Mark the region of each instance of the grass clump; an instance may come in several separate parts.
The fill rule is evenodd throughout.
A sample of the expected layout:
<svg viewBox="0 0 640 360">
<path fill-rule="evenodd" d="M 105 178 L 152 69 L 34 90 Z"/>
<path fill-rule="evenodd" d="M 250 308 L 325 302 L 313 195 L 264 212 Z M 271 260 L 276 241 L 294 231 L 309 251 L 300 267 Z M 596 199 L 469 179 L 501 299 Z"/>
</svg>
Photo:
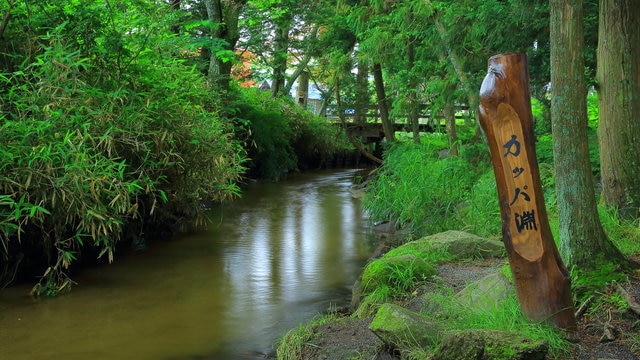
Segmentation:
<svg viewBox="0 0 640 360">
<path fill-rule="evenodd" d="M 640 254 L 640 219 L 631 220 L 627 219 L 622 219 L 618 214 L 617 210 L 601 205 L 598 207 L 600 219 L 605 230 L 609 237 L 616 246 L 624 255 L 629 256 Z"/>
<path fill-rule="evenodd" d="M 390 250 L 384 256 L 393 257 L 397 257 L 407 255 L 412 255 L 417 257 L 429 264 L 437 265 L 437 264 L 453 260 L 454 256 L 443 246 L 435 246 L 425 241 L 413 241 Z"/>
<path fill-rule="evenodd" d="M 370 183 L 364 202 L 364 206 L 373 221 L 395 220 L 402 227 L 408 229 L 417 236 L 434 233 L 458 227 L 452 220 L 457 207 L 465 198 L 474 180 L 474 176 L 469 163 L 457 157 L 438 158 L 438 148 L 429 143 L 417 144 L 405 142 L 393 146 L 385 152 L 385 161 L 378 176 Z"/>
<path fill-rule="evenodd" d="M 277 343 L 276 358 L 279 360 L 295 360 L 302 359 L 302 349 L 304 345 L 308 343 L 316 336 L 321 335 L 313 331 L 319 326 L 340 320 L 337 314 L 328 314 L 326 315 L 318 315 L 306 323 L 298 325 L 297 327 L 287 332 Z"/>
<path fill-rule="evenodd" d="M 478 178 L 471 188 L 465 200 L 457 209 L 455 216 L 460 225 L 459 228 L 483 237 L 491 237 L 501 233 L 500 212 L 498 201 L 497 190 L 493 171 L 487 171 Z"/>
<path fill-rule="evenodd" d="M 389 288 L 391 293 L 399 295 L 403 294 L 412 288 L 417 282 L 425 280 L 435 274 L 435 266 L 416 256 L 411 254 L 406 254 L 397 256 L 385 256 L 370 263 L 366 266 L 362 275 L 362 290 L 364 294 L 368 294 L 381 287 L 385 286 Z"/>
<path fill-rule="evenodd" d="M 440 306 L 441 310 L 438 314 L 423 314 L 428 317 L 441 316 L 441 314 L 455 314 L 455 316 L 448 316 L 445 321 L 439 320 L 449 330 L 461 330 L 474 329 L 497 330 L 521 335 L 526 338 L 536 341 L 545 341 L 549 346 L 549 353 L 552 358 L 564 358 L 568 353 L 569 343 L 557 329 L 547 323 L 533 323 L 522 314 L 515 293 L 511 294 L 503 301 L 496 303 L 494 308 L 480 308 L 461 305 L 453 295 L 445 293 L 433 294 L 432 300 Z"/>
<path fill-rule="evenodd" d="M 413 241 L 391 250 L 378 259 L 372 261 L 365 268 L 361 277 L 361 289 L 362 301 L 354 313 L 354 317 L 366 317 L 373 316 L 381 304 L 402 298 L 413 292 L 419 284 L 432 278 L 436 275 L 436 265 L 450 260 L 454 257 L 442 247 L 431 246 L 425 242 L 419 241 Z"/>
</svg>

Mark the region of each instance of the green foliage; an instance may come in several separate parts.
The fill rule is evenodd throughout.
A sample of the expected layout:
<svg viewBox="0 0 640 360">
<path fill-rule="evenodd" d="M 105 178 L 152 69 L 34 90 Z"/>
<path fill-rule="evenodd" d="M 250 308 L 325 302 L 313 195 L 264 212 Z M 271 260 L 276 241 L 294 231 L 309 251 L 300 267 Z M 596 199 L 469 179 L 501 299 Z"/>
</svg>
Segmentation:
<svg viewBox="0 0 640 360">
<path fill-rule="evenodd" d="M 441 316 L 438 314 L 456 314 L 439 323 L 445 324 L 451 329 L 461 330 L 470 329 L 479 329 L 498 330 L 522 335 L 528 339 L 535 341 L 546 341 L 549 345 L 550 355 L 554 358 L 562 358 L 569 350 L 568 342 L 564 339 L 562 334 L 550 325 L 543 322 L 539 323 L 533 323 L 522 314 L 516 295 L 513 293 L 494 307 L 489 309 L 463 305 L 459 302 L 449 293 L 434 294 L 431 298 L 442 310 L 434 314 L 424 314 L 428 316 Z"/>
<path fill-rule="evenodd" d="M 415 256 L 429 264 L 438 264 L 453 260 L 454 256 L 448 251 L 448 249 L 442 246 L 434 246 L 423 241 L 412 241 L 390 250 L 386 253 L 383 258 L 403 256 L 404 255 L 410 255 Z"/>
<path fill-rule="evenodd" d="M 165 7 L 143 2 L 128 3 L 124 6 L 104 7 L 102 2 L 83 0 L 60 6 L 54 2 L 37 4 L 47 13 L 47 18 L 34 14 L 29 20 L 33 25 L 22 30 L 35 40 L 28 49 L 20 48 L 9 67 L 16 70 L 3 73 L 2 86 L 7 90 L 0 95 L 3 122 L 0 128 L 0 138 L 4 146 L 0 160 L 0 227 L 3 255 L 7 258 L 9 245 L 42 247 L 50 260 L 42 279 L 34 289 L 34 295 L 52 295 L 68 290 L 72 283 L 65 275 L 71 264 L 87 250 L 95 249 L 99 256 L 112 260 L 116 244 L 125 231 L 138 234 L 174 224 L 184 217 L 196 221 L 203 213 L 202 201 L 223 201 L 239 194 L 236 183 L 243 170 L 244 152 L 218 114 L 220 107 L 201 75 L 175 57 L 177 42 L 166 30 L 161 30 Z M 12 29 L 19 28 L 26 13 L 20 13 Z M 26 34 L 9 32 L 9 43 Z M 46 33 L 30 32 L 34 29 L 47 29 Z"/>
<path fill-rule="evenodd" d="M 368 317 L 373 316 L 381 304 L 394 299 L 402 298 L 414 291 L 418 284 L 429 280 L 436 274 L 435 267 L 439 264 L 450 260 L 454 257 L 443 247 L 435 247 L 424 242 L 409 242 L 386 253 L 380 258 L 372 261 L 366 266 L 361 277 L 361 292 L 364 297 L 354 314 L 355 317 Z"/>
<path fill-rule="evenodd" d="M 589 121 L 588 138 L 589 156 L 592 172 L 597 178 L 600 173 L 600 169 L 599 146 L 597 136 L 597 116 L 598 112 L 597 105 L 597 98 L 595 94 L 590 94 L 588 97 L 589 111 Z M 551 132 L 537 135 L 536 149 L 536 153 L 538 161 L 541 166 L 553 166 L 553 140 Z"/>
<path fill-rule="evenodd" d="M 460 224 L 459 228 L 482 237 L 493 237 L 499 235 L 501 232 L 500 212 L 495 177 L 493 171 L 488 171 L 481 175 L 472 187 L 465 201 L 458 206 L 457 211 L 455 215 Z"/>
<path fill-rule="evenodd" d="M 352 316 L 356 318 L 368 318 L 373 317 L 382 304 L 386 303 L 392 300 L 400 295 L 388 286 L 383 284 L 376 288 L 370 293 L 365 296 Z"/>
<path fill-rule="evenodd" d="M 443 149 L 433 146 L 426 141 L 419 145 L 412 143 L 400 143 L 390 148 L 385 154 L 385 162 L 379 174 L 368 187 L 364 205 L 372 220 L 376 221 L 394 219 L 402 226 L 410 229 L 418 236 L 434 233 L 454 228 L 452 214 L 454 214 L 458 205 L 465 199 L 473 183 L 475 176 L 470 164 L 457 157 L 438 158 L 438 151 Z"/>
<path fill-rule="evenodd" d="M 640 229 L 638 225 L 638 220 L 632 220 L 622 219 L 618 214 L 616 210 L 600 204 L 598 207 L 600 220 L 606 233 L 619 250 L 625 255 L 628 256 L 636 255 L 640 254 Z"/>
<path fill-rule="evenodd" d="M 235 105 L 236 128 L 237 136 L 244 139 L 250 160 L 248 165 L 257 177 L 276 180 L 288 172 L 293 171 L 310 163 L 321 163 L 338 151 L 345 149 L 348 145 L 345 134 L 337 127 L 331 124 L 325 119 L 314 115 L 305 110 L 288 98 L 275 98 L 268 92 L 255 89 L 239 89 L 239 97 Z"/>
<path fill-rule="evenodd" d="M 589 316 L 595 316 L 612 311 L 620 312 L 628 309 L 629 305 L 625 297 L 620 293 L 616 287 L 617 284 L 623 283 L 627 280 L 627 276 L 617 264 L 614 264 L 603 258 L 598 260 L 597 265 L 593 271 L 587 271 L 577 268 L 571 268 L 572 289 L 573 295 L 577 304 L 587 309 L 585 314 Z"/>
<path fill-rule="evenodd" d="M 541 136 L 539 135 L 551 134 L 551 120 L 549 115 L 550 111 L 547 105 L 540 101 L 532 97 L 531 102 L 531 108 L 534 121 L 535 131 L 536 135 Z"/>
<path fill-rule="evenodd" d="M 580 303 L 585 300 L 590 296 L 594 294 L 603 292 L 608 285 L 626 280 L 626 274 L 623 273 L 617 264 L 612 263 L 603 258 L 597 260 L 597 266 L 591 271 L 580 269 L 575 267 L 570 270 L 574 295 Z"/>
<path fill-rule="evenodd" d="M 588 125 L 591 130 L 596 131 L 598 127 L 599 116 L 598 103 L 598 93 L 595 91 L 589 91 L 587 98 L 587 107 Z"/>
<path fill-rule="evenodd" d="M 296 130 L 296 135 L 293 142 L 293 146 L 298 159 L 298 166 L 314 164 L 320 165 L 324 164 L 327 160 L 337 153 L 345 151 L 351 151 L 353 148 L 348 139 L 345 132 L 339 127 L 334 124 L 329 124 L 325 118 L 313 115 L 307 112 L 302 112 L 301 117 L 292 117 L 297 122 L 293 125 Z"/>
<path fill-rule="evenodd" d="M 383 258 L 374 260 L 365 267 L 362 276 L 362 290 L 364 294 L 370 293 L 383 286 L 389 288 L 391 295 L 395 296 L 403 294 L 412 288 L 417 282 L 425 280 L 435 274 L 435 270 L 434 265 L 414 255 L 385 256 Z"/>
<path fill-rule="evenodd" d="M 553 143 L 551 133 L 546 135 L 541 135 L 537 137 L 536 145 L 536 156 L 539 164 L 548 164 L 553 165 Z"/>
<path fill-rule="evenodd" d="M 247 147 L 249 160 L 248 166 L 256 171 L 259 177 L 276 180 L 289 171 L 296 170 L 296 157 L 291 142 L 293 131 L 287 118 L 278 109 L 270 106 L 275 104 L 280 105 L 277 100 L 273 98 L 268 93 L 253 89 L 246 93 L 242 103 L 237 104 L 238 109 L 237 116 L 240 122 L 247 122 L 245 147 Z"/>
</svg>

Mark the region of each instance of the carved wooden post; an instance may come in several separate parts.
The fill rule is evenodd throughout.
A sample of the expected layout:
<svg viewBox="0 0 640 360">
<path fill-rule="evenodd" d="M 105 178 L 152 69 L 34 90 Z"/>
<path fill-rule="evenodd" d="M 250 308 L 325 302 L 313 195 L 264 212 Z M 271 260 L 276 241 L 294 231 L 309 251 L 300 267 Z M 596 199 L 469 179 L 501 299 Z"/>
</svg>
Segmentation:
<svg viewBox="0 0 640 360">
<path fill-rule="evenodd" d="M 488 72 L 480 89 L 480 123 L 487 136 L 497 187 L 502 220 L 502 235 L 507 251 L 521 309 L 526 316 L 535 321 L 546 320 L 573 333 L 576 327 L 568 272 L 560 257 L 549 227 L 536 157 L 526 57 L 524 53 L 508 53 L 491 57 L 488 62 Z"/>
</svg>

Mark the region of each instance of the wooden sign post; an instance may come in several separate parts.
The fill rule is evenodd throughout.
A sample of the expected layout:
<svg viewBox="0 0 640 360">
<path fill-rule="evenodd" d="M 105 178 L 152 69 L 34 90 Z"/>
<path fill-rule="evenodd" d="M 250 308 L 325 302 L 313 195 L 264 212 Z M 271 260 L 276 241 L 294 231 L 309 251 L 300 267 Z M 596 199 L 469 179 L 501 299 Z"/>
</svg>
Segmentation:
<svg viewBox="0 0 640 360">
<path fill-rule="evenodd" d="M 497 185 L 502 221 L 502 237 L 506 247 L 520 305 L 523 313 L 533 321 L 545 320 L 571 332 L 577 328 L 572 301 L 569 274 L 559 255 L 548 222 L 536 157 L 530 98 L 526 55 L 522 53 L 507 53 L 491 57 L 488 62 L 488 72 L 480 89 L 480 123 L 487 137 Z"/>
</svg>

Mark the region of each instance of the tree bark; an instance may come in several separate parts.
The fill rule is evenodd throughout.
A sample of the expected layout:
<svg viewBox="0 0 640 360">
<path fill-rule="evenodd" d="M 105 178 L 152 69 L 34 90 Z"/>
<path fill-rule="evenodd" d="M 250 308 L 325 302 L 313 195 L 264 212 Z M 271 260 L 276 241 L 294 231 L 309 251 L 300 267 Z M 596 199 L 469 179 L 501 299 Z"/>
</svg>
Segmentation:
<svg viewBox="0 0 640 360">
<path fill-rule="evenodd" d="M 624 257 L 607 237 L 598 216 L 593 176 L 589 159 L 587 130 L 586 81 L 584 72 L 583 9 L 581 0 L 550 0 L 551 66 L 551 108 L 556 189 L 559 219 L 559 236 L 561 251 L 568 265 L 587 270 L 596 268 L 602 260 L 624 263 Z"/>
<path fill-rule="evenodd" d="M 569 275 L 555 245 L 548 221 L 536 157 L 530 99 L 526 57 L 523 53 L 509 53 L 495 56 L 489 59 L 489 70 L 480 90 L 480 122 L 487 136 L 497 185 L 502 221 L 502 233 L 508 256 L 520 305 L 524 314 L 534 321 L 549 320 L 554 324 L 571 332 L 576 330 Z"/>
<path fill-rule="evenodd" d="M 384 86 L 384 82 L 383 77 L 381 64 L 376 62 L 373 66 L 372 70 L 374 78 L 376 92 L 379 111 L 384 133 L 387 141 L 395 141 L 395 133 L 393 125 L 389 117 L 389 107 Z"/>
<path fill-rule="evenodd" d="M 355 123 L 362 124 L 366 123 L 367 119 L 366 115 L 369 105 L 369 93 L 368 89 L 369 81 L 368 77 L 369 73 L 369 62 L 362 55 L 358 60 L 356 80 L 355 85 L 356 96 L 355 107 Z"/>
<path fill-rule="evenodd" d="M 299 60 L 294 71 L 286 82 L 283 93 L 288 94 L 291 90 L 295 82 L 302 72 L 306 71 L 308 64 L 311 59 L 313 54 L 308 47 L 303 58 Z M 305 41 L 312 42 L 316 40 L 318 33 L 319 27 L 315 24 L 310 34 Z"/>
<path fill-rule="evenodd" d="M 239 17 L 242 9 L 246 3 L 246 0 L 205 0 L 208 19 L 211 23 L 216 25 L 211 31 L 211 37 L 221 39 L 226 43 L 224 47 L 225 50 L 234 51 L 240 36 L 238 26 Z M 209 83 L 224 90 L 228 89 L 231 76 L 231 71 L 233 62 L 226 59 L 220 58 L 214 50 L 210 55 L 208 73 L 208 77 Z"/>
<path fill-rule="evenodd" d="M 456 157 L 459 153 L 458 149 L 459 147 L 457 133 L 457 129 L 455 113 L 455 107 L 453 102 L 449 102 L 444 105 L 442 112 L 444 116 L 445 120 L 446 131 L 448 136 L 450 149 L 449 154 Z"/>
<path fill-rule="evenodd" d="M 291 26 L 292 16 L 288 11 L 284 11 L 275 22 L 274 54 L 273 57 L 273 71 L 272 96 L 277 97 L 283 95 L 289 95 L 284 92 L 286 79 L 287 60 L 289 47 L 289 33 Z"/>
<path fill-rule="evenodd" d="M 479 103 L 478 97 L 476 93 L 473 89 L 469 80 L 463 68 L 459 57 L 452 45 L 448 37 L 445 27 L 439 19 L 438 13 L 434 10 L 433 20 L 437 31 L 447 55 L 453 67 L 454 71 L 464 90 L 467 95 L 468 104 L 470 109 L 476 109 Z M 434 7 L 430 0 L 426 0 L 427 4 L 432 7 Z M 477 113 L 476 115 L 476 120 L 479 120 Z"/>
<path fill-rule="evenodd" d="M 0 39 L 4 39 L 4 32 L 12 16 L 12 11 L 14 6 L 14 2 L 13 1 L 9 1 L 8 3 L 9 7 L 6 13 L 3 17 L 2 21 L 0 24 Z"/>
<path fill-rule="evenodd" d="M 636 2 L 631 0 L 600 0 L 599 29 L 597 59 L 597 69 L 599 116 L 598 135 L 600 147 L 600 160 L 602 183 L 602 199 L 606 205 L 616 208 L 621 218 L 634 219 L 640 217 L 640 121 L 638 117 L 640 113 L 640 42 L 640 8 Z"/>
<path fill-rule="evenodd" d="M 307 71 L 300 72 L 299 78 L 298 85 L 296 93 L 296 101 L 302 108 L 307 109 L 308 104 L 309 90 L 309 79 L 310 75 Z"/>
</svg>

